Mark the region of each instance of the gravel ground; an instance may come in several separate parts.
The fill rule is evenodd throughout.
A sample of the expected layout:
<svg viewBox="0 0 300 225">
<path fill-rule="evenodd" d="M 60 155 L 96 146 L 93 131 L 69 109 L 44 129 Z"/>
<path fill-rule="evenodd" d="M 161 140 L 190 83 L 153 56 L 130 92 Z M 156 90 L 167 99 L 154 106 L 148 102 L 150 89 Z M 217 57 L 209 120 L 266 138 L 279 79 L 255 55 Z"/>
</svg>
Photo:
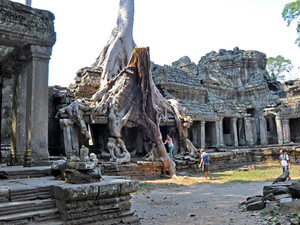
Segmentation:
<svg viewBox="0 0 300 225">
<path fill-rule="evenodd" d="M 205 182 L 194 186 L 166 189 L 157 189 L 147 192 L 137 193 L 132 196 L 132 208 L 140 219 L 142 225 L 157 225 L 161 224 L 168 225 L 182 224 L 187 225 L 209 225 L 214 224 L 218 225 L 225 224 L 236 224 L 240 225 L 249 224 L 263 224 L 257 212 L 242 212 L 238 204 L 242 202 L 248 197 L 262 194 L 263 186 L 271 184 L 268 182 L 233 183 L 213 183 Z"/>
</svg>

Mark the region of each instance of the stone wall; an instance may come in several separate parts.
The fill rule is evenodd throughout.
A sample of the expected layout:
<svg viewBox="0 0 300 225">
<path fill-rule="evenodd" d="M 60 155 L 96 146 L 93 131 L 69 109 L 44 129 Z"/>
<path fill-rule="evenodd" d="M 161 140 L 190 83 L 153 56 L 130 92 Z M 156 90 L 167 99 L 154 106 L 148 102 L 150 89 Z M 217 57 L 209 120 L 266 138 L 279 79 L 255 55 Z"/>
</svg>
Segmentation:
<svg viewBox="0 0 300 225">
<path fill-rule="evenodd" d="M 120 179 L 111 179 L 107 177 L 102 182 L 76 185 L 67 185 L 65 184 L 53 186 L 53 196 L 56 201 L 56 206 L 61 214 L 60 219 L 63 220 L 65 225 L 86 224 L 131 224 L 140 224 L 138 219 L 131 210 L 130 198 L 131 199 L 130 193 L 137 191 L 139 185 L 137 181 L 128 181 Z"/>
</svg>

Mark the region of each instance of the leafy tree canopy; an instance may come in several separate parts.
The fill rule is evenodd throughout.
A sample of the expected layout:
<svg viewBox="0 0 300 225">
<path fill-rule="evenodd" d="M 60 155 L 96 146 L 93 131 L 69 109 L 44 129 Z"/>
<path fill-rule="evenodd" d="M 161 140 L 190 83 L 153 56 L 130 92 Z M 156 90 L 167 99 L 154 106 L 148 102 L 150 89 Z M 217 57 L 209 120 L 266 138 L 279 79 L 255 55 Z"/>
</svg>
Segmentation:
<svg viewBox="0 0 300 225">
<path fill-rule="evenodd" d="M 295 42 L 300 48 L 300 0 L 297 0 L 297 1 L 286 4 L 282 12 L 282 16 L 285 22 L 286 20 L 289 27 L 290 23 L 291 25 L 291 22 L 297 19 L 297 32 L 299 36 L 298 37 Z"/>
<path fill-rule="evenodd" d="M 269 57 L 267 61 L 267 70 L 270 75 L 270 77 L 276 80 L 284 80 L 285 76 L 284 72 L 285 73 L 287 73 L 291 71 L 293 67 L 291 60 L 287 59 L 280 55 L 279 55 L 275 58 L 273 57 Z"/>
</svg>

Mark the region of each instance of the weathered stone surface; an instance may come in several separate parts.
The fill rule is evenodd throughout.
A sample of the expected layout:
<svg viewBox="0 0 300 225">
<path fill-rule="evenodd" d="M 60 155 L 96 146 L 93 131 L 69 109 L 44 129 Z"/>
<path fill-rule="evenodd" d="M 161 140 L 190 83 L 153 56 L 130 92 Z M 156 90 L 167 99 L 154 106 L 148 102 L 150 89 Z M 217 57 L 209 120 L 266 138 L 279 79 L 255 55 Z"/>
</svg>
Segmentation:
<svg viewBox="0 0 300 225">
<path fill-rule="evenodd" d="M 276 180 L 272 183 L 274 184 L 279 182 L 283 182 L 286 181 L 289 176 L 290 172 L 288 171 L 283 172 L 277 179 L 276 177 Z"/>
<path fill-rule="evenodd" d="M 64 174 L 65 182 L 73 184 L 79 184 L 88 183 L 99 182 L 101 178 L 101 171 L 100 167 L 96 167 L 96 168 L 86 170 L 70 169 L 66 169 L 64 172 Z M 80 167 L 83 168 L 87 168 L 84 166 Z M 78 165 L 77 163 L 76 165 Z"/>
<path fill-rule="evenodd" d="M 267 194 L 265 197 L 264 195 L 264 200 L 267 201 L 267 200 L 270 201 L 275 201 L 276 199 L 275 195 L 272 193 Z"/>
<path fill-rule="evenodd" d="M 1 45 L 8 46 L 23 46 L 27 44 L 34 44 L 44 46 L 52 46 L 55 42 L 56 38 L 54 30 L 54 16 L 51 12 L 43 10 L 36 9 L 26 6 L 22 4 L 10 1 L 0 1 L 0 6 L 1 10 L 0 14 L 1 20 L 1 24 L 0 39 Z"/>
<path fill-rule="evenodd" d="M 264 210 L 266 213 L 269 213 L 273 212 L 277 209 L 277 205 L 275 203 L 271 202 L 266 202 L 266 204 Z"/>
<path fill-rule="evenodd" d="M 288 186 L 284 185 L 286 186 L 280 185 L 272 185 L 270 186 L 264 186 L 263 191 L 263 195 L 265 196 L 271 193 L 273 193 L 275 195 L 283 194 L 287 194 L 289 190 Z"/>
<path fill-rule="evenodd" d="M 295 213 L 299 214 L 300 212 L 300 200 L 296 200 L 289 202 L 280 204 L 280 210 L 281 212 L 290 214 Z"/>
<path fill-rule="evenodd" d="M 257 202 L 263 200 L 263 197 L 261 196 L 255 196 L 253 197 L 247 198 L 247 204 L 254 203 L 252 202 Z"/>
<path fill-rule="evenodd" d="M 51 174 L 55 177 L 57 177 L 62 176 L 62 175 L 67 168 L 67 161 L 65 160 L 55 160 L 57 161 L 52 162 L 51 167 Z"/>
<path fill-rule="evenodd" d="M 287 193 L 289 194 L 283 194 L 277 195 L 275 196 L 275 200 L 279 200 L 285 198 L 291 198 L 292 197 L 291 194 Z"/>
<path fill-rule="evenodd" d="M 289 190 L 293 198 L 300 198 L 300 180 L 294 183 L 289 186 Z"/>
<path fill-rule="evenodd" d="M 293 198 L 283 198 L 279 199 L 279 201 L 280 204 L 286 203 L 289 203 L 293 201 Z"/>
<path fill-rule="evenodd" d="M 247 211 L 257 210 L 261 210 L 265 207 L 265 203 L 261 198 L 261 200 L 254 202 L 251 203 L 246 206 Z"/>
</svg>

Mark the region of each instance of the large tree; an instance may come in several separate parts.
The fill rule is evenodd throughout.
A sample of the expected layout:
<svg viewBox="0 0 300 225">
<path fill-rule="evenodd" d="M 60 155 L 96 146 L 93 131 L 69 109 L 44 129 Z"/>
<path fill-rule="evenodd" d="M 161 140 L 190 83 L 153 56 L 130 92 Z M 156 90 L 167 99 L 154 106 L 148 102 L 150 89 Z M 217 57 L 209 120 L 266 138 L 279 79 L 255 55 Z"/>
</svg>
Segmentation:
<svg viewBox="0 0 300 225">
<path fill-rule="evenodd" d="M 196 149 L 188 138 L 188 129 L 192 124 L 192 119 L 185 115 L 185 110 L 176 99 L 168 100 L 163 97 L 153 82 L 150 66 L 150 59 L 149 48 L 134 48 L 135 45 L 132 37 L 134 6 L 134 0 L 120 0 L 120 8 L 117 23 L 108 42 L 93 65 L 93 69 L 103 68 L 99 89 L 92 97 L 93 102 L 89 104 L 85 104 L 81 102 L 76 102 L 66 108 L 61 109 L 59 113 L 68 113 L 69 117 L 68 119 L 61 120 L 62 127 L 71 126 L 75 123 L 80 126 L 80 131 L 88 138 L 89 135 L 86 129 L 82 116 L 85 111 L 90 111 L 93 116 L 108 116 L 109 137 L 107 147 L 111 156 L 111 160 L 119 164 L 129 162 L 130 160 L 130 155 L 121 137 L 122 129 L 126 124 L 129 121 L 142 129 L 144 139 L 151 143 L 151 154 L 162 162 L 164 168 L 171 176 L 175 176 L 175 164 L 167 153 L 162 140 L 162 136 L 159 128 L 160 122 L 168 119 L 168 114 L 173 114 L 176 122 L 182 148 L 184 152 L 188 152 L 192 155 L 197 155 Z"/>
<path fill-rule="evenodd" d="M 278 57 L 269 57 L 267 61 L 267 70 L 271 78 L 276 79 L 274 80 L 279 80 L 283 81 L 285 78 L 285 73 L 287 73 L 291 71 L 293 67 L 291 60 L 287 59 L 280 55 L 276 56 Z"/>
<path fill-rule="evenodd" d="M 286 4 L 282 12 L 282 16 L 285 21 L 287 21 L 288 26 L 295 20 L 297 20 L 297 28 L 298 37 L 295 42 L 300 48 L 300 0 L 299 0 Z"/>
</svg>

